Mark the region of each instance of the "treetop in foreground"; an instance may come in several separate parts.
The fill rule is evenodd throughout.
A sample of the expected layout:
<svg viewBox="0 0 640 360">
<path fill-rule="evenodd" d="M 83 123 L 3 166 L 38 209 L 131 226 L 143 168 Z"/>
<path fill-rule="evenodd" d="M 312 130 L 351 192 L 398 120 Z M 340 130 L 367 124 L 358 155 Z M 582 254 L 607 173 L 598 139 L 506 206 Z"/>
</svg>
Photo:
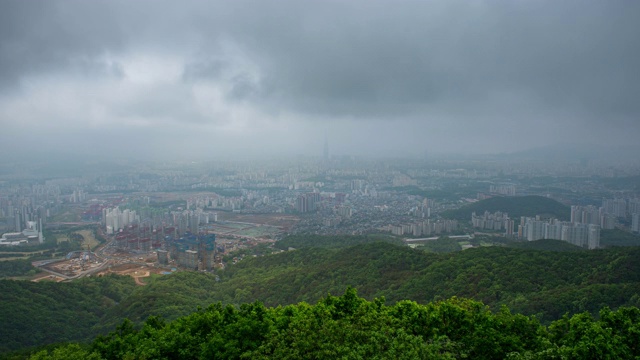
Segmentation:
<svg viewBox="0 0 640 360">
<path fill-rule="evenodd" d="M 357 296 L 356 291 L 350 288 L 341 297 L 327 296 L 315 305 L 305 303 L 269 308 L 258 302 L 242 305 L 238 308 L 218 303 L 168 323 L 158 317 L 149 317 L 139 330 L 128 319 L 107 336 L 98 337 L 90 346 L 72 344 L 36 353 L 31 359 L 308 359 L 457 359 L 461 358 L 482 359 L 607 358 L 632 358 L 640 355 L 640 311 L 636 308 L 622 308 L 616 311 L 603 309 L 598 320 L 586 313 L 564 317 L 547 327 L 542 326 L 535 318 L 511 313 L 504 307 L 495 313 L 480 302 L 457 298 L 421 305 L 411 301 L 401 301 L 391 306 L 384 305 L 384 299 L 366 300 Z"/>
</svg>

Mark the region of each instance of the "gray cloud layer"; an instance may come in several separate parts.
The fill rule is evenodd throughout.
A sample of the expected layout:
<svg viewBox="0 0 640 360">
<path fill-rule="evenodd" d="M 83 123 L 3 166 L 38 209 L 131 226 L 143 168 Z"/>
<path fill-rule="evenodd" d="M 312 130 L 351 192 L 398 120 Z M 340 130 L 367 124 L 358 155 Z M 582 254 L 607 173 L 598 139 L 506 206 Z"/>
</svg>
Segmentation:
<svg viewBox="0 0 640 360">
<path fill-rule="evenodd" d="M 0 122 L 5 130 L 0 139 L 11 148 L 30 138 L 38 138 L 45 148 L 68 147 L 70 136 L 95 139 L 97 151 L 139 156 L 284 152 L 321 154 L 323 132 L 329 132 L 334 153 L 418 154 L 427 149 L 434 151 L 484 152 L 507 151 L 562 142 L 633 144 L 640 133 L 640 46 L 638 42 L 640 3 L 633 1 L 254 1 L 215 2 L 195 1 L 5 1 L 0 2 Z"/>
</svg>

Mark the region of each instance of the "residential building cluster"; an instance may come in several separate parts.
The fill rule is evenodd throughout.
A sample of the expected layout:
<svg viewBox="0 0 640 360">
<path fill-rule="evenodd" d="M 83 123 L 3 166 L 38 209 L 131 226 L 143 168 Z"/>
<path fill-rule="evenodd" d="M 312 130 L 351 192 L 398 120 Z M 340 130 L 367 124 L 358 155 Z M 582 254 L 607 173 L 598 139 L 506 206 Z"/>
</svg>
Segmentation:
<svg viewBox="0 0 640 360">
<path fill-rule="evenodd" d="M 604 213 L 618 217 L 626 217 L 627 213 L 627 201 L 624 199 L 603 199 L 602 204 L 602 208 Z"/>
<path fill-rule="evenodd" d="M 479 229 L 498 231 L 505 230 L 505 236 L 509 237 L 516 235 L 520 238 L 530 241 L 545 239 L 551 239 L 565 241 L 575 245 L 592 249 L 599 247 L 600 239 L 601 219 L 607 219 L 607 216 L 600 216 L 599 210 L 594 207 L 586 207 L 572 206 L 572 216 L 570 222 L 563 222 L 556 219 L 543 220 L 539 217 L 521 217 L 517 235 L 514 231 L 515 225 L 515 221 L 509 218 L 507 213 L 500 212 L 490 213 L 487 210 L 481 217 L 472 212 L 471 220 L 472 226 Z"/>
<path fill-rule="evenodd" d="M 459 231 L 461 227 L 441 218 L 444 211 L 462 207 L 480 191 L 490 191 L 486 195 L 545 195 L 567 204 L 595 204 L 602 200 L 601 206 L 577 206 L 572 209 L 571 224 L 597 225 L 604 229 L 621 228 L 640 233 L 640 203 L 638 189 L 625 185 L 610 189 L 607 179 L 618 176 L 623 182 L 637 170 L 626 167 L 612 169 L 610 164 L 603 168 L 572 164 L 564 165 L 510 161 L 481 162 L 459 158 L 435 160 L 395 159 L 369 159 L 333 156 L 320 162 L 313 158 L 277 159 L 262 161 L 213 161 L 185 167 L 181 164 L 148 164 L 141 166 L 90 168 L 81 175 L 38 174 L 22 179 L 6 176 L 0 178 L 0 233 L 17 234 L 29 228 L 29 222 L 42 223 L 47 230 L 102 222 L 108 232 L 115 235 L 129 230 L 132 225 L 138 225 L 138 240 L 121 244 L 127 249 L 147 249 L 145 238 L 150 238 L 151 246 L 165 236 L 180 238 L 188 233 L 199 234 L 207 223 L 216 222 L 216 212 L 224 220 L 229 213 L 247 215 L 281 214 L 297 218 L 285 232 L 299 234 L 370 234 L 382 229 L 403 236 L 421 236 Z M 501 213 L 472 215 L 472 224 L 477 229 L 514 234 L 514 220 Z"/>
<path fill-rule="evenodd" d="M 587 206 L 571 206 L 571 216 L 570 220 L 572 223 L 583 224 L 588 224 L 599 225 L 603 229 L 614 229 L 617 222 L 616 216 L 606 212 L 604 207 L 597 208 L 597 207 L 591 205 Z"/>
<path fill-rule="evenodd" d="M 602 204 L 601 211 L 606 214 L 621 218 L 626 218 L 636 213 L 640 213 L 640 199 L 636 198 L 615 198 L 613 199 L 603 199 Z"/>
<path fill-rule="evenodd" d="M 430 220 L 421 221 L 412 223 L 395 225 L 388 225 L 382 228 L 383 231 L 391 232 L 393 235 L 402 236 L 406 235 L 411 236 L 426 236 L 437 235 L 445 233 L 452 233 L 458 230 L 458 222 L 455 220 L 438 220 L 434 221 Z"/>
<path fill-rule="evenodd" d="M 489 192 L 493 194 L 503 195 L 508 196 L 515 196 L 516 194 L 516 189 L 515 185 L 490 185 L 490 187 Z"/>
<path fill-rule="evenodd" d="M 194 210 L 172 211 L 171 216 L 172 220 L 171 224 L 177 229 L 177 235 L 183 236 L 187 231 L 197 235 L 200 231 L 200 226 L 203 225 L 209 224 L 209 222 L 217 220 L 217 213 L 213 213 L 205 211 L 201 209 Z"/>
<path fill-rule="evenodd" d="M 490 213 L 487 211 L 481 216 L 477 216 L 475 212 L 472 213 L 471 220 L 472 226 L 475 228 L 497 231 L 505 230 L 505 234 L 508 236 L 512 236 L 514 233 L 514 220 L 510 219 L 507 213 L 500 212 Z"/>
<path fill-rule="evenodd" d="M 75 189 L 69 197 L 69 202 L 72 203 L 81 203 L 87 200 L 87 195 L 88 195 L 84 190 L 80 189 Z"/>
<path fill-rule="evenodd" d="M 614 229 L 619 223 L 619 219 L 626 219 L 631 221 L 631 230 L 637 232 L 639 229 L 633 226 L 634 214 L 640 214 L 640 199 L 634 198 L 614 198 L 612 199 L 602 199 L 602 206 L 598 207 L 592 205 L 584 206 L 571 206 L 571 222 L 575 223 L 590 224 L 597 224 L 603 229 Z"/>
<path fill-rule="evenodd" d="M 551 239 L 565 241 L 577 246 L 584 247 L 590 249 L 597 249 L 600 245 L 600 226 L 595 224 L 588 224 L 567 222 L 563 222 L 556 219 L 542 220 L 538 217 L 521 217 L 518 233 L 519 237 L 531 241 L 543 239 Z"/>
<path fill-rule="evenodd" d="M 127 209 L 122 210 L 118 207 L 113 208 L 103 208 L 103 224 L 106 228 L 107 234 L 113 234 L 127 227 L 128 225 L 140 222 L 140 217 L 137 215 L 135 210 L 131 210 Z"/>
<path fill-rule="evenodd" d="M 319 204 L 321 200 L 321 194 L 318 192 L 313 192 L 309 193 L 299 194 L 296 201 L 296 210 L 300 213 L 307 213 L 316 211 Z"/>
</svg>

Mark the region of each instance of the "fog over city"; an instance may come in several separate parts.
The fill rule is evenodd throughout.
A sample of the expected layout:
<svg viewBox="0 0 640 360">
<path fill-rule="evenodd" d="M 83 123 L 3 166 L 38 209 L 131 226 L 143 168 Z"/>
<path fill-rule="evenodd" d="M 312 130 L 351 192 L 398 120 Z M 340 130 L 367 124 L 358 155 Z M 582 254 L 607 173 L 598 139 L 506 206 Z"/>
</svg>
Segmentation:
<svg viewBox="0 0 640 360">
<path fill-rule="evenodd" d="M 634 1 L 267 1 L 0 1 L 0 142 L 4 159 L 37 156 L 43 159 L 73 155 L 98 158 L 183 159 L 299 155 L 322 156 L 326 136 L 331 155 L 418 157 L 446 153 L 471 154 L 510 153 L 545 147 L 634 147 L 640 133 L 640 2 Z"/>
</svg>

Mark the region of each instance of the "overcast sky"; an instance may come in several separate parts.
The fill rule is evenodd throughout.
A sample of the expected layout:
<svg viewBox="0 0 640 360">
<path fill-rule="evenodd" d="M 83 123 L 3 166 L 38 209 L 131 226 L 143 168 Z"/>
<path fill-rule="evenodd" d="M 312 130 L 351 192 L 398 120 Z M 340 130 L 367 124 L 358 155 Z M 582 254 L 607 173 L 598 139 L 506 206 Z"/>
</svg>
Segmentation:
<svg viewBox="0 0 640 360">
<path fill-rule="evenodd" d="M 327 1 L 54 1 L 0 0 L 0 151 L 4 158 L 34 152 L 48 156 L 76 152 L 97 157 L 172 158 L 300 154 L 321 156 L 326 133 L 331 154 L 415 156 L 428 152 L 485 153 L 509 152 L 562 143 L 637 145 L 640 129 L 640 1 L 539 0 L 485 1 L 379 1 L 371 0 Z"/>
</svg>

